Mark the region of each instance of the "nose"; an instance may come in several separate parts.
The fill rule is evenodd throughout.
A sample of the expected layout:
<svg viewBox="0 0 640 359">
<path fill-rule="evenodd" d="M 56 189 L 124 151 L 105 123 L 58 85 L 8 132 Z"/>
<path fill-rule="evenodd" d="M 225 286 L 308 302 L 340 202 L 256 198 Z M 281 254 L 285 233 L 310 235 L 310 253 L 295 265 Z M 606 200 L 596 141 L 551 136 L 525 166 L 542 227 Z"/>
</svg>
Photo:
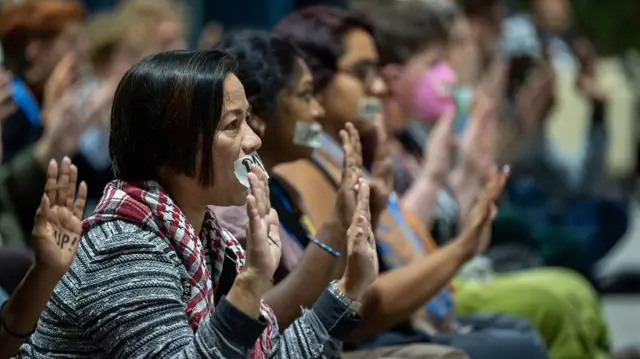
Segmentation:
<svg viewBox="0 0 640 359">
<path fill-rule="evenodd" d="M 324 117 L 325 115 L 325 111 L 323 107 L 318 100 L 314 97 L 312 101 L 311 108 L 311 116 L 312 114 L 314 120 L 318 120 Z"/>
<path fill-rule="evenodd" d="M 248 154 L 257 151 L 261 147 L 262 143 L 260 138 L 253 130 L 246 121 L 243 126 L 242 138 L 241 143 L 244 154 Z"/>
<path fill-rule="evenodd" d="M 376 97 L 383 97 L 387 95 L 388 95 L 388 88 L 386 83 L 382 77 L 381 75 L 377 75 L 370 84 L 369 89 L 370 94 Z"/>
</svg>

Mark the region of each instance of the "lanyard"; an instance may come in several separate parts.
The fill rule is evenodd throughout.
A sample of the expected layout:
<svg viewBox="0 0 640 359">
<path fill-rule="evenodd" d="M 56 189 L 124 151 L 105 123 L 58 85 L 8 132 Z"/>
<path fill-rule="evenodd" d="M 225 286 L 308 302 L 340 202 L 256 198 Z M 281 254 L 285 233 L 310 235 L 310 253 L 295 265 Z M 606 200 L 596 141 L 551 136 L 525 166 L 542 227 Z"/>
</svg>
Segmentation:
<svg viewBox="0 0 640 359">
<path fill-rule="evenodd" d="M 396 225 L 398 225 L 405 238 L 410 241 L 415 252 L 422 253 L 426 253 L 424 246 L 417 234 L 410 228 L 404 215 L 401 210 L 396 192 L 392 192 L 389 197 L 387 209 L 390 211 Z M 324 170 L 323 158 L 327 160 L 337 168 L 342 169 L 343 156 L 342 149 L 324 132 L 320 137 L 322 147 L 315 151 L 313 155 L 312 160 L 319 168 Z M 454 303 L 451 292 L 448 288 L 444 288 L 424 306 L 432 320 L 438 323 L 443 322 L 449 315 L 454 307 Z M 378 247 L 381 253 L 388 258 L 396 256 L 390 256 L 393 252 L 392 248 L 386 244 Z M 399 267 L 404 263 L 397 263 L 394 267 Z M 381 244 L 385 244 L 382 240 L 377 242 Z M 370 177 L 365 173 L 365 178 Z M 335 180 L 331 179 L 336 186 Z"/>
<path fill-rule="evenodd" d="M 17 104 L 20 109 L 26 116 L 33 127 L 38 127 L 40 124 L 40 119 L 41 115 L 39 106 L 33 95 L 25 83 L 20 79 L 16 77 L 13 77 L 11 83 L 11 93 L 13 101 Z"/>
<path fill-rule="evenodd" d="M 297 220 L 304 231 L 307 237 L 315 237 L 317 230 L 306 214 L 303 213 L 295 208 L 281 187 L 276 180 L 270 180 L 270 190 L 277 198 L 287 212 L 286 215 L 293 215 L 298 217 Z M 296 238 L 298 243 L 303 247 L 304 247 L 299 238 L 291 232 L 291 230 L 287 228 L 285 221 L 281 218 L 280 222 L 283 228 L 291 238 Z"/>
</svg>

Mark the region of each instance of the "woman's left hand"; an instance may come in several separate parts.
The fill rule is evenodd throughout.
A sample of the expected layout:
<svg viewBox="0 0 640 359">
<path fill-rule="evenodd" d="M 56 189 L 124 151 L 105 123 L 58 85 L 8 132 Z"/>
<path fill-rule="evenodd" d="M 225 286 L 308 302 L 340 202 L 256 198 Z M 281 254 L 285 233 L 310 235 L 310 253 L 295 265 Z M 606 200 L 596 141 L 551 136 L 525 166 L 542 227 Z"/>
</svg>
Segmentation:
<svg viewBox="0 0 640 359">
<path fill-rule="evenodd" d="M 266 291 L 267 287 L 261 284 L 270 283 L 279 264 L 282 252 L 281 245 L 278 213 L 271 207 L 270 194 L 267 175 L 254 164 L 248 176 L 251 192 L 247 198 L 247 212 L 249 219 L 247 231 L 246 259 L 244 271 L 252 283 L 261 288 L 253 288 L 260 292 Z"/>
<path fill-rule="evenodd" d="M 375 125 L 377 140 L 375 153 L 371 169 L 371 178 L 369 183 L 371 194 L 371 215 L 374 220 L 371 222 L 375 224 L 375 219 L 387 208 L 389 196 L 393 190 L 394 180 L 394 176 L 389 143 L 384 121 L 382 117 L 378 117 L 375 121 Z"/>
<path fill-rule="evenodd" d="M 45 270 L 49 273 L 62 277 L 69 269 L 74 259 L 80 240 L 82 229 L 81 223 L 87 196 L 87 187 L 85 183 L 81 183 L 76 197 L 77 169 L 66 156 L 62 161 L 60 170 L 56 161 L 52 159 L 49 164 L 47 172 L 47 180 L 44 194 L 36 214 L 34 227 L 32 233 L 34 245 L 36 267 Z"/>
</svg>

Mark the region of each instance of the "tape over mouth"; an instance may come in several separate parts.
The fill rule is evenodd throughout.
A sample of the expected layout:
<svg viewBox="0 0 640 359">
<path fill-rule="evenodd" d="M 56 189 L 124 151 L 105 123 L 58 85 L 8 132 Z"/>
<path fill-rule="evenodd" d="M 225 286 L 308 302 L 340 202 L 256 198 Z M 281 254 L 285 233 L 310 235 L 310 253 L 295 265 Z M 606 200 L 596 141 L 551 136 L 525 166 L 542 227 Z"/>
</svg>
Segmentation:
<svg viewBox="0 0 640 359">
<path fill-rule="evenodd" d="M 268 173 L 265 168 L 257 152 L 253 152 L 238 159 L 234 162 L 234 173 L 239 182 L 245 187 L 248 188 L 250 187 L 248 179 L 248 175 L 251 171 L 252 166 L 255 165 L 264 172 L 268 179 L 269 178 Z"/>
</svg>

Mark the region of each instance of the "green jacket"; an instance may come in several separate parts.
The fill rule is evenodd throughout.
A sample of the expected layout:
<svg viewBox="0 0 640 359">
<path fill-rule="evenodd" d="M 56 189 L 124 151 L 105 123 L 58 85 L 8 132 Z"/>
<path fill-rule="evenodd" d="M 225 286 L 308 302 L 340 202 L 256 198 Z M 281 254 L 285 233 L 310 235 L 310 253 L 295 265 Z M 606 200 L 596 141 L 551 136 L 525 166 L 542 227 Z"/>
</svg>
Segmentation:
<svg viewBox="0 0 640 359">
<path fill-rule="evenodd" d="M 32 146 L 23 150 L 8 163 L 4 164 L 0 167 L 0 233 L 2 237 L 0 245 L 8 245 L 16 247 L 31 247 L 31 233 L 35 214 L 40 202 L 46 180 L 46 174 L 41 165 L 37 160 Z"/>
</svg>

